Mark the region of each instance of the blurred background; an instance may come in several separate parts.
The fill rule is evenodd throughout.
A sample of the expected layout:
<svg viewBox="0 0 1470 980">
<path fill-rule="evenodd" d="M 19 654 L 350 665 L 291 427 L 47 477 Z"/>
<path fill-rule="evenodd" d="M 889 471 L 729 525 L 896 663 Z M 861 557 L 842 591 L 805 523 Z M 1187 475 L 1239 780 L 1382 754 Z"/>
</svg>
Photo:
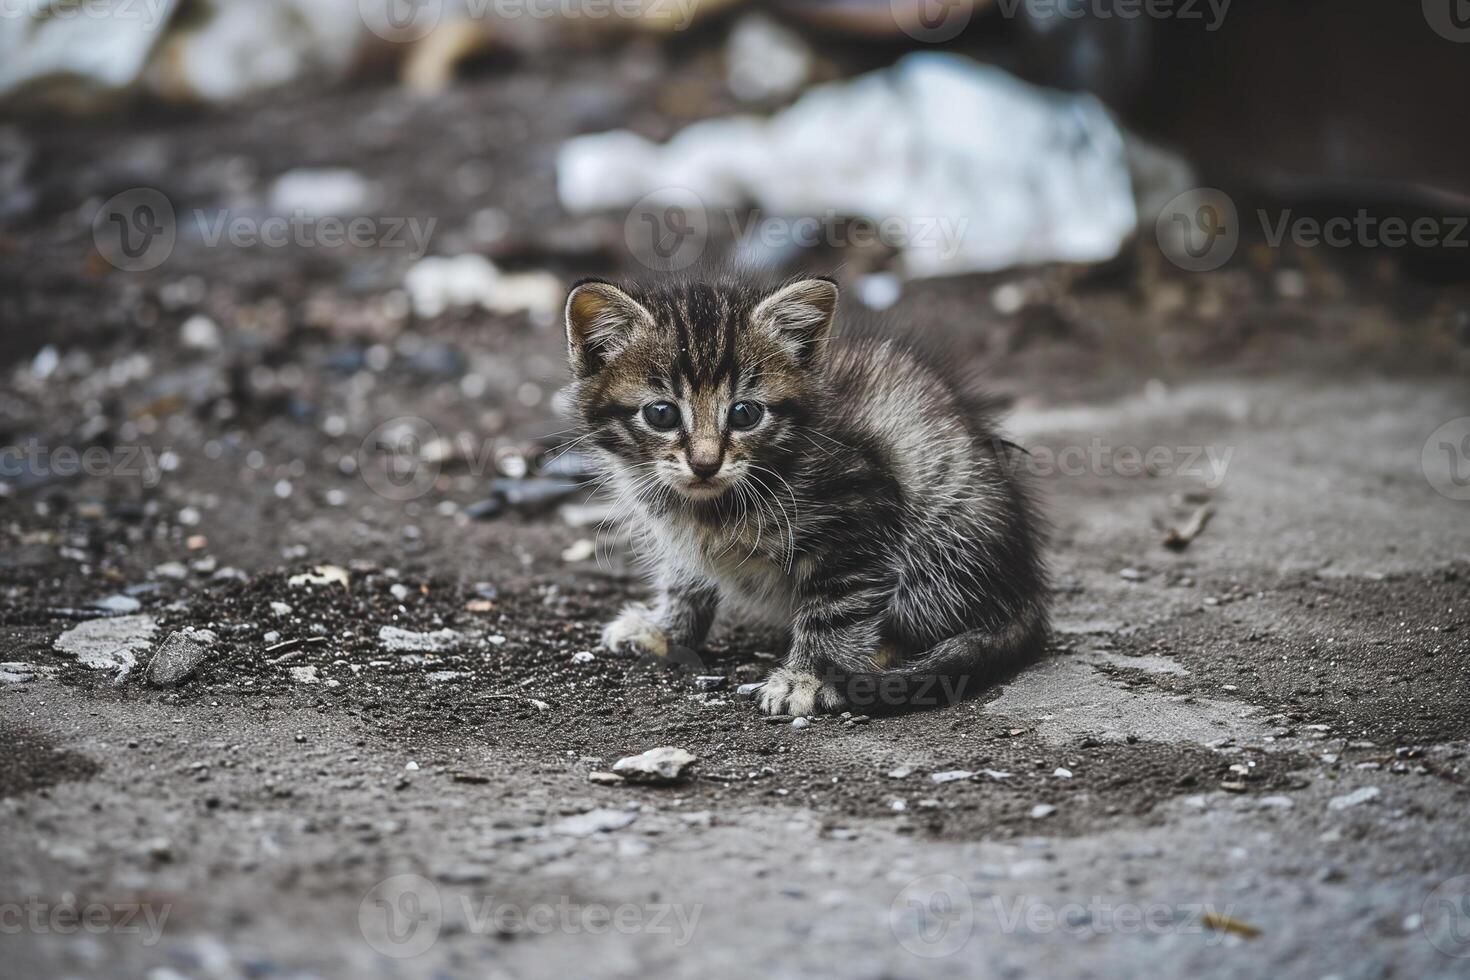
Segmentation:
<svg viewBox="0 0 1470 980">
<path fill-rule="evenodd" d="M 1470 526 L 1470 5 L 1465 0 L 0 0 L 0 879 L 42 901 L 139 898 L 175 912 L 157 946 L 111 934 L 22 937 L 10 963 L 20 976 L 896 975 L 936 961 L 956 974 L 1062 975 L 1083 946 L 984 922 L 984 906 L 933 896 L 935 882 L 963 873 L 980 898 L 1216 901 L 1238 918 L 1166 937 L 1091 934 L 1095 974 L 1450 975 L 1433 937 L 1464 937 L 1466 904 L 1420 905 L 1444 876 L 1469 889 L 1464 812 Z M 577 278 L 835 275 L 842 315 L 885 316 L 893 329 L 942 339 L 1003 403 L 1054 524 L 1056 656 L 1008 684 L 1001 698 L 900 717 L 766 725 L 738 695 L 773 666 L 780 641 L 733 623 L 684 673 L 605 656 L 599 625 L 642 590 L 555 393 L 567 378 L 560 310 Z M 670 950 L 665 936 L 512 933 L 446 921 L 437 945 L 406 949 L 381 920 L 383 887 L 406 871 L 448 917 L 456 899 L 670 901 L 709 912 L 696 943 Z M 667 791 L 626 786 L 606 771 L 618 757 L 667 744 L 699 756 L 699 776 Z M 983 937 L 927 948 L 909 888 L 981 914 Z"/>
<path fill-rule="evenodd" d="M 315 430 L 328 467 L 386 416 L 420 413 L 457 431 L 533 438 L 562 372 L 556 320 L 564 287 L 581 275 L 652 275 L 713 268 L 836 273 L 854 303 L 948 336 L 1022 394 L 1066 395 L 1120 378 L 1205 367 L 1352 364 L 1463 367 L 1470 338 L 1465 127 L 1454 124 L 1454 98 L 1470 74 L 1470 29 L 1457 2 L 1222 0 L 7 0 L 0 30 L 0 359 L 20 370 L 4 418 L 12 442 L 65 422 L 84 446 L 166 423 L 199 448 L 282 422 Z"/>
</svg>

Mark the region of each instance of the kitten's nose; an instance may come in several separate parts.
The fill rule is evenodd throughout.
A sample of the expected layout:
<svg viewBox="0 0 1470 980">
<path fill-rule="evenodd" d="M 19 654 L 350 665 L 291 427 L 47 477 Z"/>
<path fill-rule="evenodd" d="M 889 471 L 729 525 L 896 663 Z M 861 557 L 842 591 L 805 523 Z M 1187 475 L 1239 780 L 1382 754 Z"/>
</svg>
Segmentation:
<svg viewBox="0 0 1470 980">
<path fill-rule="evenodd" d="M 701 480 L 708 480 L 717 474 L 721 468 L 721 460 L 717 457 L 705 458 L 690 456 L 689 461 L 689 466 L 692 473 Z"/>
<path fill-rule="evenodd" d="M 722 456 L 720 444 L 714 440 L 696 438 L 689 447 L 687 459 L 690 470 L 698 479 L 707 480 L 718 473 L 722 464 Z"/>
</svg>

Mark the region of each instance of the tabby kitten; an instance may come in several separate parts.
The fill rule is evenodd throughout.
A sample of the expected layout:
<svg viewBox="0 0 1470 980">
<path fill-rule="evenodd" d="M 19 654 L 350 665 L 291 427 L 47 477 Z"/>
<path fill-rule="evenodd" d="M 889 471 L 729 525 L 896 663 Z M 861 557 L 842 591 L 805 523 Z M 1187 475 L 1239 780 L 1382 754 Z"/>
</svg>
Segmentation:
<svg viewBox="0 0 1470 980">
<path fill-rule="evenodd" d="M 839 290 L 831 280 L 810 277 L 771 291 L 731 282 L 682 282 L 624 289 L 596 279 L 577 284 L 566 303 L 573 411 L 644 544 L 657 588 L 653 603 L 629 605 L 603 632 L 603 645 L 617 652 L 665 655 L 702 644 L 720 606 L 774 619 L 789 629 L 790 653 L 763 685 L 759 705 L 769 714 L 801 715 L 859 705 L 887 680 L 994 673 L 1037 651 L 1046 632 L 1046 588 L 1038 519 L 981 404 L 897 336 L 831 337 Z"/>
</svg>

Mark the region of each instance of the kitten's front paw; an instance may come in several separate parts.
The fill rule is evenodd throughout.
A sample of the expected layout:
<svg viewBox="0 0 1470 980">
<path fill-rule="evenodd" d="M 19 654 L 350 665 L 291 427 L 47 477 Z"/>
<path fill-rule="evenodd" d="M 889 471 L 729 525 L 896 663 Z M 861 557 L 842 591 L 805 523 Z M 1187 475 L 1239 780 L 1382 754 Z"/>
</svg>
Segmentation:
<svg viewBox="0 0 1470 980">
<path fill-rule="evenodd" d="M 789 714 L 795 716 L 806 716 L 820 711 L 829 712 L 839 710 L 842 705 L 842 699 L 835 686 L 814 674 L 796 671 L 782 667 L 772 672 L 765 682 L 760 694 L 760 706 L 762 711 L 769 715 Z"/>
<path fill-rule="evenodd" d="M 666 635 L 653 621 L 649 608 L 641 604 L 629 604 L 618 617 L 604 628 L 602 635 L 602 645 L 610 651 L 618 654 L 634 656 L 651 655 L 662 658 L 668 656 L 669 644 Z"/>
</svg>

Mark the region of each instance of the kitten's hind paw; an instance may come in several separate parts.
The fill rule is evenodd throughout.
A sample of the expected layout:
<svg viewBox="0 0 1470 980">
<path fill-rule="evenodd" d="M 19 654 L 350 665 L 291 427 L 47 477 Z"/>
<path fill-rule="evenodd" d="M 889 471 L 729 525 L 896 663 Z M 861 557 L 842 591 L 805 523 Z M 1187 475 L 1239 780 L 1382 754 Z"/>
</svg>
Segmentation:
<svg viewBox="0 0 1470 980">
<path fill-rule="evenodd" d="M 765 714 L 803 716 L 819 712 L 830 712 L 840 710 L 844 701 L 835 686 L 816 675 L 783 667 L 771 672 L 760 692 L 760 708 Z"/>
<path fill-rule="evenodd" d="M 604 628 L 602 635 L 602 645 L 613 653 L 630 656 L 650 655 L 661 658 L 669 654 L 669 642 L 664 632 L 653 622 L 651 610 L 642 604 L 629 604 L 618 617 Z"/>
</svg>

